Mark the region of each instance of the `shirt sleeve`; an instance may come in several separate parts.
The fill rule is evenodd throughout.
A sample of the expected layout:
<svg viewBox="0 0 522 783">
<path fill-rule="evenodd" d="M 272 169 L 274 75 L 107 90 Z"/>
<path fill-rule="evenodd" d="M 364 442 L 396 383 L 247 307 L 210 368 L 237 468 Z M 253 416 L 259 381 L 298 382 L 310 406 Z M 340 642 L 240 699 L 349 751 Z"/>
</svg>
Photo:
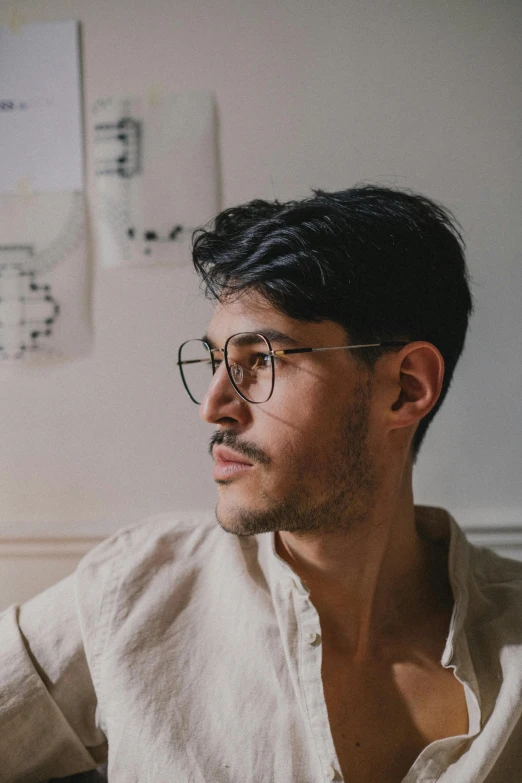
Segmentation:
<svg viewBox="0 0 522 783">
<path fill-rule="evenodd" d="M 86 652 L 86 627 L 79 614 L 76 588 L 77 576 L 73 574 L 21 606 L 12 606 L 0 615 L 0 781 L 31 783 L 93 769 L 107 760 L 107 738 L 98 723 L 98 703 Z M 96 587 L 91 585 L 92 592 L 96 594 Z M 96 602 L 94 598 L 91 602 L 94 610 Z"/>
</svg>

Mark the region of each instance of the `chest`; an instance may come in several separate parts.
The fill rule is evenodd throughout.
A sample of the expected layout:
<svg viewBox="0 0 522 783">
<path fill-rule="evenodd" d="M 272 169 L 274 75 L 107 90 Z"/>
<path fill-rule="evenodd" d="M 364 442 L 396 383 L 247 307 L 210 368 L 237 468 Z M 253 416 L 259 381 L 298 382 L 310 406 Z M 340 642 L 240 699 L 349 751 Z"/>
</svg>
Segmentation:
<svg viewBox="0 0 522 783">
<path fill-rule="evenodd" d="M 362 783 L 401 783 L 416 759 L 425 747 L 436 740 L 468 733 L 468 713 L 463 687 L 451 670 L 419 660 L 402 661 L 393 665 L 376 664 L 357 665 L 347 664 L 346 658 L 324 651 L 322 670 L 323 686 L 332 735 L 344 778 Z"/>
</svg>

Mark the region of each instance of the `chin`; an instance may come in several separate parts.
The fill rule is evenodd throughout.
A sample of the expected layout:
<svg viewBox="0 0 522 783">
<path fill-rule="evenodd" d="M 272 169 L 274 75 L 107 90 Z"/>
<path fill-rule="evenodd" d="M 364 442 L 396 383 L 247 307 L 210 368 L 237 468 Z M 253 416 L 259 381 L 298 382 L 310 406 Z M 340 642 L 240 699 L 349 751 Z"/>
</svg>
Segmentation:
<svg viewBox="0 0 522 783">
<path fill-rule="evenodd" d="M 216 510 L 216 518 L 219 525 L 226 532 L 238 536 L 248 536 L 252 534 L 248 529 L 244 529 L 243 525 L 233 516 L 220 508 L 218 503 Z"/>
<path fill-rule="evenodd" d="M 229 498 L 223 498 L 220 494 L 216 508 L 216 519 L 222 529 L 229 533 L 239 536 L 249 536 L 272 531 L 271 522 L 271 514 L 266 510 L 251 508 L 247 503 L 239 503 Z"/>
</svg>

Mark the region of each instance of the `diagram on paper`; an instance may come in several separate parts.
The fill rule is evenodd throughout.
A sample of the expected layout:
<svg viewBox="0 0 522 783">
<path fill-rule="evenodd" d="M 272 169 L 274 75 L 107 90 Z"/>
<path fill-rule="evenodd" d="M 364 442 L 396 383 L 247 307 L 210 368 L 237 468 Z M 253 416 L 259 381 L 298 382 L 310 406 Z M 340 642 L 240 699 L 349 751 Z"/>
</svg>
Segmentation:
<svg viewBox="0 0 522 783">
<path fill-rule="evenodd" d="M 52 335 L 52 328 L 59 314 L 59 305 L 52 295 L 50 284 L 37 284 L 35 271 L 31 271 L 34 250 L 32 246 L 18 246 L 0 246 L 0 358 L 22 358 L 25 351 L 35 352 L 44 349 L 44 340 Z"/>
<path fill-rule="evenodd" d="M 214 106 L 209 94 L 190 93 L 166 96 L 152 103 L 144 98 L 110 98 L 97 100 L 93 106 L 95 165 L 95 192 L 94 231 L 98 254 L 103 266 L 150 263 L 173 264 L 188 263 L 190 256 L 190 240 L 193 229 L 212 218 L 218 209 L 218 194 Z"/>
<path fill-rule="evenodd" d="M 79 31 L 77 21 L 62 21 L 43 24 L 26 24 L 16 31 L 0 27 L 0 240 L 0 359 L 28 360 L 49 357 L 67 358 L 83 353 L 90 342 L 90 326 L 87 309 L 88 297 L 85 199 L 83 193 L 83 152 L 80 77 Z"/>
<path fill-rule="evenodd" d="M 88 344 L 89 326 L 85 315 L 85 212 L 83 195 L 79 193 L 42 193 L 29 196 L 0 196 L 0 354 L 0 359 L 34 359 L 72 356 Z"/>
</svg>

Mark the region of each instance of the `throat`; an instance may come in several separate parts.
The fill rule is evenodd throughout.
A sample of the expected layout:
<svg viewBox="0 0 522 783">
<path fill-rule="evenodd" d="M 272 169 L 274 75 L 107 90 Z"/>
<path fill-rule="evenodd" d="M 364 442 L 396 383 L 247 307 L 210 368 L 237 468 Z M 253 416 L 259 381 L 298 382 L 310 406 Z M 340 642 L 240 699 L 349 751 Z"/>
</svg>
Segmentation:
<svg viewBox="0 0 522 783">
<path fill-rule="evenodd" d="M 422 655 L 440 662 L 448 633 L 454 601 L 447 568 L 447 546 L 419 539 L 415 558 L 411 559 L 410 567 L 397 572 L 390 571 L 388 560 L 370 562 L 359 576 L 358 585 L 354 586 L 352 579 L 342 583 L 328 575 L 318 580 L 307 573 L 305 579 L 310 589 L 310 598 L 319 615 L 323 636 L 329 648 L 360 662 L 366 659 L 389 660 L 410 650 L 417 650 Z"/>
</svg>

